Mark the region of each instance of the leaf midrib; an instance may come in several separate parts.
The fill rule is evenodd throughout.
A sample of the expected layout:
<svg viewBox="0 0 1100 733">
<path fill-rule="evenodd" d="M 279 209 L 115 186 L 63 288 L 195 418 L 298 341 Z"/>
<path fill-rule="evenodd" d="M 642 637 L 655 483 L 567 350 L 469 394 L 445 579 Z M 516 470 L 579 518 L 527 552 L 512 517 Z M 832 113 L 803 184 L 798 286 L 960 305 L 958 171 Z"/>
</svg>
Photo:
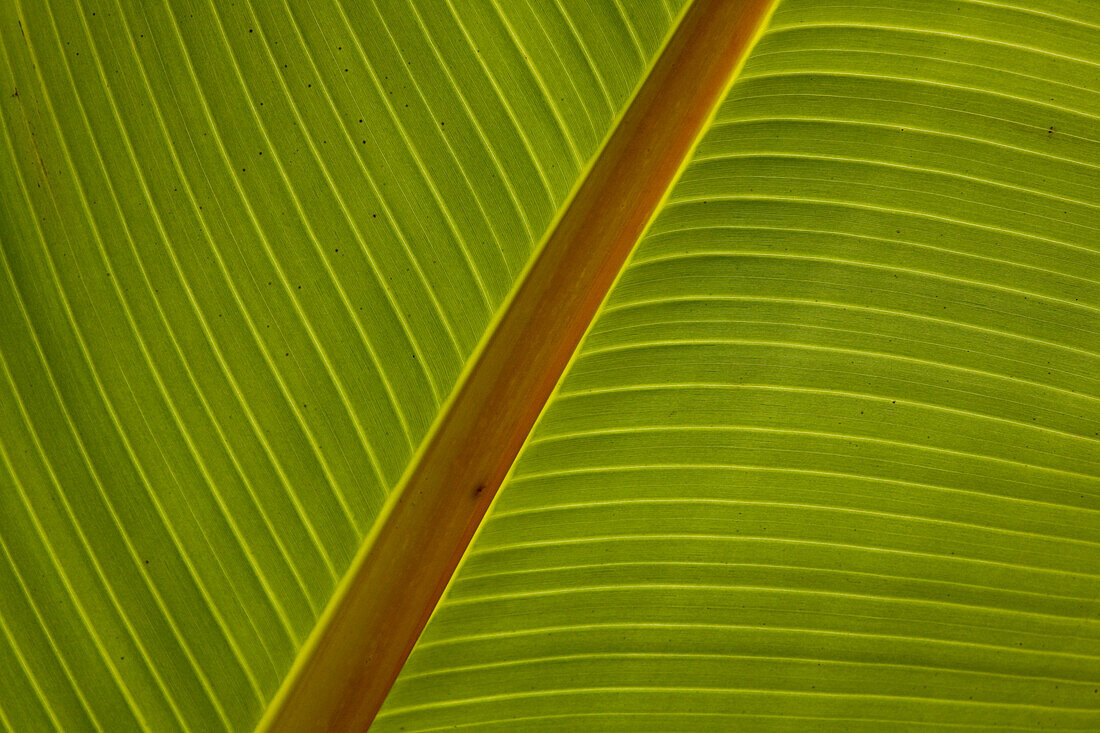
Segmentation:
<svg viewBox="0 0 1100 733">
<path fill-rule="evenodd" d="M 261 730 L 363 730 L 369 726 L 525 440 L 611 286 L 655 212 L 660 207 L 776 4 L 776 0 L 694 0 L 683 13 L 649 72 L 492 323 L 465 372 L 364 543 L 259 726 Z"/>
</svg>

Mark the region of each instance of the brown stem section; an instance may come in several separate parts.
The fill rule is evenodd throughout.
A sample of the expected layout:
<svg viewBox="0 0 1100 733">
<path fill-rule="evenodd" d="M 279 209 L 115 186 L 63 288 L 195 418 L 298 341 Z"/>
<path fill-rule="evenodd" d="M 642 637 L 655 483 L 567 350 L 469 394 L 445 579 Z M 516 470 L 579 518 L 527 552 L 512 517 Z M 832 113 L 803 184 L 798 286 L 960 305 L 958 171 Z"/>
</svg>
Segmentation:
<svg viewBox="0 0 1100 733">
<path fill-rule="evenodd" d="M 363 731 L 370 725 L 531 428 L 599 306 L 755 36 L 774 0 L 695 0 L 552 233 L 426 447 L 370 548 L 357 559 L 350 582 L 337 603 L 270 717 L 271 731 Z"/>
</svg>

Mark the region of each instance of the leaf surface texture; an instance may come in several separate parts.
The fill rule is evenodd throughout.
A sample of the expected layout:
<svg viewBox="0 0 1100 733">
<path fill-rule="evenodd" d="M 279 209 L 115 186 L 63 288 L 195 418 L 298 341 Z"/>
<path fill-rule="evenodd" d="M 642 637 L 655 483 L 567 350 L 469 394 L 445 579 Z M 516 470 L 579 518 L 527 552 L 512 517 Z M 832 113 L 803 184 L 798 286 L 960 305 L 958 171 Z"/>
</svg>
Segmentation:
<svg viewBox="0 0 1100 733">
<path fill-rule="evenodd" d="M 783 0 L 685 171 L 592 326 L 574 362 L 545 411 L 376 721 L 375 730 L 1094 730 L 1100 726 L 1100 473 L 1099 290 L 1100 12 L 1091 3 Z"/>
<path fill-rule="evenodd" d="M 247 730 L 256 723 L 500 306 L 674 25 L 680 2 L 366 2 L 171 2 L 19 0 L 0 4 L 0 77 L 4 82 L 0 165 L 0 728 Z"/>
</svg>

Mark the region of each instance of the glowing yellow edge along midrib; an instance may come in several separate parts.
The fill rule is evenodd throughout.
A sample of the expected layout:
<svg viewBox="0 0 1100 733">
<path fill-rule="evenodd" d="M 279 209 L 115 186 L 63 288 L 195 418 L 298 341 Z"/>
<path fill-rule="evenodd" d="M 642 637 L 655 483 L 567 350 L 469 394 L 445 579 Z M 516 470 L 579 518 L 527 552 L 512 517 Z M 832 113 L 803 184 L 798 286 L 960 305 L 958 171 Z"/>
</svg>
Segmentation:
<svg viewBox="0 0 1100 733">
<path fill-rule="evenodd" d="M 364 562 L 393 509 L 473 369 L 557 227 L 617 129 L 687 14 L 698 0 L 689 0 L 681 9 L 628 99 L 624 101 L 599 146 L 593 153 L 530 256 L 524 268 L 517 277 L 509 294 L 498 308 L 464 367 L 448 398 L 438 411 L 435 420 L 409 461 L 404 472 L 356 553 L 306 640 L 298 651 L 294 663 L 267 707 L 255 730 L 259 733 L 268 731 L 343 601 L 356 575 L 356 570 Z M 770 24 L 774 11 L 782 0 L 771 0 L 738 62 L 731 72 L 725 85 L 633 246 L 631 251 L 585 331 L 517 454 L 466 548 L 474 546 L 500 495 L 505 489 L 532 435 L 536 432 L 548 406 L 553 402 L 616 286 L 633 261 L 639 243 L 646 235 L 688 166 L 693 160 L 697 149 L 757 44 Z M 452 584 L 464 566 L 469 552 L 464 552 L 423 628 L 428 627 L 440 606 L 445 602 Z"/>
</svg>

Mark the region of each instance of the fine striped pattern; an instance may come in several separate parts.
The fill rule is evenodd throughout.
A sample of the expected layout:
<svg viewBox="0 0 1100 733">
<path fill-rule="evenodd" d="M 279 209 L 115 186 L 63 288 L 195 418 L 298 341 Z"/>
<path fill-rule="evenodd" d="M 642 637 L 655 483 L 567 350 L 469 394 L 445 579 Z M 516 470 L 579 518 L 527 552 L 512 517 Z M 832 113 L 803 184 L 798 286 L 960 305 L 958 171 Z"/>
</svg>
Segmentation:
<svg viewBox="0 0 1100 733">
<path fill-rule="evenodd" d="M 681 3 L 673 1 L 289 0 L 257 1 L 7 0 L 0 2 L 0 681 L 0 727 L 18 730 L 246 730 L 255 724 L 497 310 L 674 25 Z"/>
<path fill-rule="evenodd" d="M 1100 730 L 1100 107 L 1100 6 L 1092 2 L 949 0 L 784 0 L 680 180 L 602 310 L 382 709 L 375 730 Z"/>
</svg>

